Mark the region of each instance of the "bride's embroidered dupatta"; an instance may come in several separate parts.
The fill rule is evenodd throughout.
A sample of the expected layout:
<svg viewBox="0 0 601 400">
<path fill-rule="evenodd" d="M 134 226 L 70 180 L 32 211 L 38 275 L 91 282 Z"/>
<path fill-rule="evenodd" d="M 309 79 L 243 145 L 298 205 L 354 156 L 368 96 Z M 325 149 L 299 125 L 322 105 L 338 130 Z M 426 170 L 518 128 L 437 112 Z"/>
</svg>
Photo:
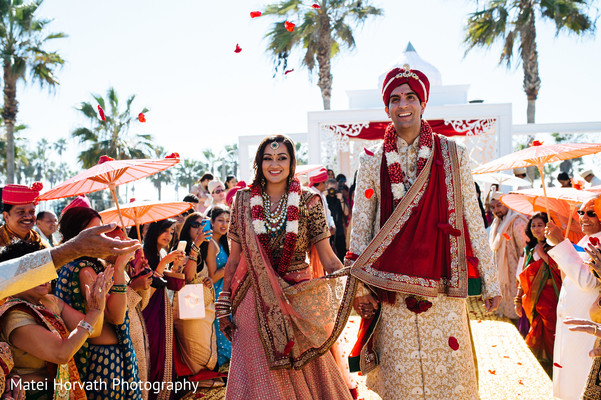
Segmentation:
<svg viewBox="0 0 601 400">
<path fill-rule="evenodd" d="M 243 253 L 232 282 L 233 304 L 234 313 L 251 286 L 254 296 L 260 336 L 271 369 L 289 368 L 300 369 L 307 363 L 327 352 L 345 327 L 351 309 L 357 281 L 351 277 L 348 269 L 343 269 L 333 274 L 317 279 L 312 279 L 311 266 L 301 272 L 295 271 L 281 277 L 272 266 L 253 229 L 250 207 L 250 196 L 248 191 L 239 191 L 234 205 L 237 218 L 233 219 L 238 224 L 237 229 Z"/>
</svg>

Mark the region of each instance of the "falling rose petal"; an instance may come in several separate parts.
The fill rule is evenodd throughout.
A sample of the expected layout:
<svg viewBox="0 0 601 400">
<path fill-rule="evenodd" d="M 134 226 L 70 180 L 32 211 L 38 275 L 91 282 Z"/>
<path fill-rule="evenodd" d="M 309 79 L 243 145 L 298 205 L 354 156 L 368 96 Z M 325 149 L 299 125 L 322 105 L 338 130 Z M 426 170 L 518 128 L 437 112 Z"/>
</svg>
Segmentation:
<svg viewBox="0 0 601 400">
<path fill-rule="evenodd" d="M 294 71 L 294 69 L 289 69 L 291 70 L 286 70 L 284 73 L 284 75 L 286 75 Z"/>
<path fill-rule="evenodd" d="M 100 117 L 102 121 L 106 121 L 106 119 L 104 111 L 100 105 L 98 105 L 98 110 Z"/>
<path fill-rule="evenodd" d="M 285 21 L 284 25 L 286 30 L 289 32 L 292 32 L 294 30 L 295 26 L 295 24 L 291 22 L 287 21 Z"/>
<path fill-rule="evenodd" d="M 542 146 L 544 142 L 543 141 L 535 140 L 534 140 L 531 145 L 532 146 Z"/>
<path fill-rule="evenodd" d="M 517 362 L 517 365 L 524 365 L 520 362 Z"/>
<path fill-rule="evenodd" d="M 584 182 L 580 181 L 575 181 L 577 182 L 573 182 L 573 188 L 579 190 L 584 190 L 585 186 Z"/>
<path fill-rule="evenodd" d="M 518 382 L 520 385 L 524 385 L 523 381 L 522 380 L 518 380 Z"/>
<path fill-rule="evenodd" d="M 374 192 L 374 190 L 370 188 L 365 191 L 365 196 L 368 200 L 369 199 L 373 196 Z"/>
<path fill-rule="evenodd" d="M 496 375 L 496 370 L 490 370 L 489 368 L 488 372 L 494 375 Z"/>
<path fill-rule="evenodd" d="M 314 3 L 311 7 L 315 9 L 319 9 L 321 8 L 318 4 Z"/>
<path fill-rule="evenodd" d="M 509 241 L 510 240 L 510 236 L 506 233 L 503 233 L 503 237 L 507 240 Z"/>
<path fill-rule="evenodd" d="M 560 364 L 556 363 L 555 363 L 552 365 L 558 368 L 563 368 Z"/>
<path fill-rule="evenodd" d="M 143 112 L 139 113 L 138 118 L 139 122 L 143 123 L 146 122 L 145 116 Z"/>
<path fill-rule="evenodd" d="M 595 237 L 589 237 L 589 242 L 594 246 L 598 245 L 600 241 L 599 238 Z"/>
<path fill-rule="evenodd" d="M 239 53 L 243 50 L 242 49 L 239 45 L 240 44 L 236 44 L 236 47 L 234 51 L 235 53 Z"/>
<path fill-rule="evenodd" d="M 374 152 L 371 151 L 366 148 L 364 148 L 365 153 L 370 156 L 374 156 Z"/>
<path fill-rule="evenodd" d="M 459 344 L 456 338 L 451 336 L 448 340 L 448 343 L 451 348 L 451 349 L 455 351 L 459 349 Z"/>
<path fill-rule="evenodd" d="M 510 357 L 505 355 L 505 356 L 502 357 L 505 358 L 509 359 Z"/>
<path fill-rule="evenodd" d="M 253 18 L 259 17 L 263 14 L 259 11 L 251 11 L 250 13 L 250 17 Z"/>
<path fill-rule="evenodd" d="M 478 320 L 477 323 L 482 323 L 482 320 Z"/>
<path fill-rule="evenodd" d="M 497 347 L 497 345 L 493 345 L 490 347 Z"/>
<path fill-rule="evenodd" d="M 290 353 L 295 343 L 294 341 L 290 340 L 285 347 L 283 354 L 286 355 Z"/>
</svg>

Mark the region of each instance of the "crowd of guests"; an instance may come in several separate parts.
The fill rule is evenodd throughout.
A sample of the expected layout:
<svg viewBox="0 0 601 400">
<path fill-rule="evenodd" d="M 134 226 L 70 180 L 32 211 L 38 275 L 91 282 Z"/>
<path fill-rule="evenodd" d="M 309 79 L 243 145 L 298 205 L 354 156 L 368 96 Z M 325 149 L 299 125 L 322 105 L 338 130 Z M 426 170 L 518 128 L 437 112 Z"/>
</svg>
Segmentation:
<svg viewBox="0 0 601 400">
<path fill-rule="evenodd" d="M 6 392 L 17 398 L 55 398 L 56 385 L 39 383 L 59 381 L 72 383 L 71 398 L 106 399 L 165 399 L 178 398 L 172 382 L 193 381 L 204 387 L 224 386 L 232 354 L 231 330 L 220 325 L 218 298 L 230 299 L 229 281 L 224 291 L 225 268 L 231 253 L 232 237 L 238 237 L 240 228 L 230 229 L 232 203 L 237 192 L 247 184 L 229 175 L 224 184 L 207 172 L 184 199 L 195 206 L 181 215 L 145 225 L 140 228 L 142 248 L 120 255 L 101 258 L 83 255 L 58 268 L 58 278 L 4 299 L 0 309 L 0 356 L 11 354 L 12 373 L 5 378 Z M 542 211 L 528 217 L 510 209 L 501 201 L 502 193 L 493 188 L 484 200 L 483 219 L 489 231 L 489 243 L 494 255 L 503 299 L 496 313 L 512 320 L 543 367 L 553 378 L 555 396 L 562 399 L 578 398 L 585 388 L 593 361 L 588 356 L 596 339 L 573 332 L 600 327 L 587 319 L 600 323 L 601 254 L 592 252 L 586 246 L 601 235 L 601 198 L 592 198 L 578 209 L 581 234 L 577 245 L 565 239 L 560 228 Z M 4 224 L 0 228 L 0 263 L 72 240 L 87 229 L 102 226 L 101 217 L 84 195 L 77 197 L 57 216 L 49 211 L 36 212 L 36 198 L 41 188 L 38 184 L 29 188 L 19 185 L 6 185 L 2 192 Z M 321 199 L 324 220 L 329 238 L 328 253 L 320 250 L 326 265 L 334 265 L 328 254 L 342 261 L 346 255 L 355 185 L 347 186 L 345 176 L 321 167 L 298 177 L 305 190 Z M 179 292 L 187 285 L 194 285 L 194 290 L 202 291 L 204 318 L 181 319 Z M 349 376 L 338 348 L 335 344 L 330 350 L 346 386 L 356 398 L 356 384 Z M 127 241 L 128 232 L 118 227 L 106 236 Z M 562 187 L 571 187 L 572 180 L 563 173 L 557 177 Z M 327 269 L 312 270 L 312 277 L 320 277 Z M 235 257 L 240 258 L 240 244 L 235 244 Z M 150 391 L 138 382 L 152 383 Z M 135 229 L 128 233 L 132 239 L 138 235 Z M 104 387 L 90 382 L 110 382 Z M 565 322 L 581 325 L 571 329 Z M 124 384 L 109 384 L 116 379 Z"/>
<path fill-rule="evenodd" d="M 143 248 L 120 256 L 100 258 L 85 256 L 74 259 L 57 270 L 58 278 L 8 298 L 0 309 L 0 340 L 12 355 L 15 399 L 26 394 L 28 398 L 54 398 L 55 392 L 54 379 L 73 383 L 72 398 L 105 399 L 177 399 L 177 393 L 168 383 L 185 380 L 199 382 L 201 387 L 224 386 L 232 350 L 232 342 L 220 330 L 219 320 L 215 318 L 215 302 L 223 290 L 224 271 L 230 252 L 228 237 L 231 213 L 230 207 L 237 191 L 247 185 L 230 175 L 223 183 L 207 172 L 182 200 L 194 204 L 192 209 L 180 215 L 139 227 Z M 4 223 L 0 228 L 0 261 L 10 260 L 69 241 L 86 229 L 102 226 L 102 218 L 85 196 L 77 196 L 58 216 L 49 210 L 36 213 L 36 199 L 41 186 L 6 185 L 2 193 Z M 322 198 L 331 234 L 330 244 L 340 261 L 345 256 L 352 196 L 343 174 L 335 177 L 333 171 L 323 169 L 306 175 L 306 186 Z M 203 292 L 205 317 L 201 319 L 179 319 L 179 292 L 185 285 L 197 285 Z M 138 239 L 137 229 L 127 231 L 118 227 L 106 235 L 118 239 Z M 159 383 L 150 390 L 137 382 Z M 356 387 L 346 372 L 345 379 L 349 386 Z M 128 384 L 112 385 L 114 378 Z M 87 382 L 102 382 L 109 385 L 91 385 Z M 343 362 L 338 349 L 338 363 Z M 7 380 L 7 394 L 12 391 Z M 177 246 L 183 240 L 185 247 Z"/>
<path fill-rule="evenodd" d="M 204 213 L 192 210 L 176 217 L 148 224 L 141 228 L 143 248 L 118 256 L 99 258 L 88 256 L 78 257 L 58 268 L 57 279 L 8 297 L 0 308 L 0 341 L 4 342 L 3 352 L 11 355 L 12 372 L 4 387 L 15 398 L 51 399 L 58 393 L 55 381 L 72 383 L 66 397 L 78 399 L 167 399 L 179 397 L 173 383 L 187 380 L 197 382 L 199 386 L 222 386 L 231 354 L 231 343 L 224 338 L 215 319 L 215 300 L 223 287 L 223 269 L 229 254 L 227 235 L 230 211 L 225 204 L 225 188 L 219 181 L 212 181 L 206 186 L 213 200 Z M 4 223 L 0 228 L 2 244 L 0 260 L 6 261 L 69 241 L 84 231 L 102 225 L 101 217 L 85 196 L 79 196 L 64 209 L 59 217 L 48 211 L 35 214 L 36 198 L 41 188 L 7 184 L 2 191 Z M 187 285 L 197 285 L 203 292 L 205 315 L 202 319 L 179 319 L 178 291 Z M 127 233 L 118 226 L 106 236 L 127 241 Z M 130 236 L 137 236 L 135 228 Z M 123 384 L 113 384 L 115 379 Z"/>
<path fill-rule="evenodd" d="M 520 214 L 508 208 L 502 201 L 503 194 L 494 186 L 486 197 L 483 208 L 484 222 L 488 227 L 490 245 L 494 255 L 503 297 L 497 313 L 512 320 L 543 367 L 552 378 L 555 398 L 564 399 L 580 399 L 584 392 L 586 400 L 593 393 L 599 393 L 599 381 L 589 355 L 595 344 L 595 336 L 586 336 L 574 331 L 586 331 L 586 327 L 593 327 L 589 333 L 596 333 L 594 322 L 601 323 L 601 309 L 599 305 L 601 282 L 599 272 L 595 270 L 595 261 L 599 265 L 599 254 L 593 251 L 601 234 L 601 199 L 591 191 L 589 200 L 584 202 L 577 211 L 579 225 L 567 235 L 559 227 L 561 223 L 553 209 L 551 218 L 543 211 L 530 216 Z M 566 188 L 595 186 L 594 175 L 589 169 L 581 174 L 587 184 L 579 185 L 564 171 L 557 176 L 559 187 Z M 571 328 L 570 324 L 581 324 L 576 328 Z"/>
</svg>

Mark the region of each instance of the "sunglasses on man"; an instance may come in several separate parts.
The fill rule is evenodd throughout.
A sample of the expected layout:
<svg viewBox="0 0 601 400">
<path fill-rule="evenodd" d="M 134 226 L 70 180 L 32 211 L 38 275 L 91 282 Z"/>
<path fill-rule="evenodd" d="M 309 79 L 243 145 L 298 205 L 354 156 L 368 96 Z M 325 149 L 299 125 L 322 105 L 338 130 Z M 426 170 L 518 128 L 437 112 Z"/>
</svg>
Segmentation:
<svg viewBox="0 0 601 400">
<path fill-rule="evenodd" d="M 592 218 L 597 216 L 595 212 L 596 211 L 590 210 L 587 211 L 579 210 L 577 212 L 579 216 L 584 216 L 585 214 L 589 217 Z"/>
</svg>

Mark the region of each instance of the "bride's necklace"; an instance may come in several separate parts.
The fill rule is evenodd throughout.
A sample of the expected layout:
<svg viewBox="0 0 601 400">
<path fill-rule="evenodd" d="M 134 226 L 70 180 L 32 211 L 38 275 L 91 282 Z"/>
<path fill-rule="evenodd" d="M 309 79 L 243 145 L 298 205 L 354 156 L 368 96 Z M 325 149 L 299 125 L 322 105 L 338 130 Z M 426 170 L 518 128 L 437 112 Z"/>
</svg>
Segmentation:
<svg viewBox="0 0 601 400">
<path fill-rule="evenodd" d="M 263 202 L 264 217 L 267 225 L 267 230 L 273 235 L 282 230 L 286 222 L 286 212 L 288 196 L 288 193 L 284 193 L 273 209 L 270 196 L 264 192 L 261 194 Z"/>
</svg>

